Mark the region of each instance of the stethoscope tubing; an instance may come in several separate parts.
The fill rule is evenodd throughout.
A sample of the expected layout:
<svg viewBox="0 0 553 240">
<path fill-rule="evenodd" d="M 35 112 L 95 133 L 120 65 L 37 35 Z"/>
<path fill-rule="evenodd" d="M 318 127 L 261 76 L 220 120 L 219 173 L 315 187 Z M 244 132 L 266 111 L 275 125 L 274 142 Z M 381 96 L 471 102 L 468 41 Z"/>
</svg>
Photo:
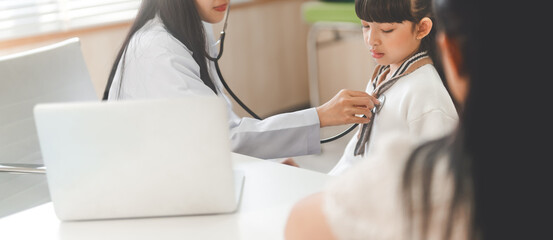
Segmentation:
<svg viewBox="0 0 553 240">
<path fill-rule="evenodd" d="M 217 73 L 220 80 L 226 90 L 229 94 L 245 111 L 253 117 L 259 120 L 264 120 L 260 117 L 242 102 L 236 94 L 231 90 L 229 86 L 226 82 L 223 77 L 218 63 L 218 59 L 216 59 L 212 62 L 214 62 Z M 322 144 L 331 142 L 341 138 L 349 133 L 353 130 L 358 126 L 358 124 L 354 124 L 341 133 L 329 138 L 321 139 L 320 143 Z"/>
</svg>

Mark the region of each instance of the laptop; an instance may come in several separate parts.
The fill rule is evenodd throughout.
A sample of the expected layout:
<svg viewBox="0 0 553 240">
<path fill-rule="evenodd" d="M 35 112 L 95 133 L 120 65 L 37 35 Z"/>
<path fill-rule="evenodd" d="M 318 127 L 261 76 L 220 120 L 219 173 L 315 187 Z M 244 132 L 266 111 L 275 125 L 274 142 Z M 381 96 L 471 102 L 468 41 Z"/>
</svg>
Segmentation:
<svg viewBox="0 0 553 240">
<path fill-rule="evenodd" d="M 223 99 L 215 96 L 195 96 L 179 99 L 138 100 L 110 102 L 49 103 L 35 105 L 34 113 L 40 146 L 47 171 L 47 181 L 56 214 L 62 221 L 125 218 L 231 213 L 237 210 L 244 182 L 243 173 L 233 171 L 231 156 L 227 109 Z"/>
</svg>

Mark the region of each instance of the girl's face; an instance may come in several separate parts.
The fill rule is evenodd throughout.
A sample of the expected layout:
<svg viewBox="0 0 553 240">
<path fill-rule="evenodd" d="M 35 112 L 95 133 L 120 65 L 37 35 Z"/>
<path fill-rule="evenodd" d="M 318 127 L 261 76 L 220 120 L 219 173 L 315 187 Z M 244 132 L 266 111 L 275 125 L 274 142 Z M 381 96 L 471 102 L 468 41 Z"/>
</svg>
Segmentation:
<svg viewBox="0 0 553 240">
<path fill-rule="evenodd" d="M 199 13 L 203 21 L 210 23 L 217 23 L 223 20 L 230 0 L 194 0 Z"/>
<path fill-rule="evenodd" d="M 368 47 L 372 57 L 373 57 L 379 65 L 390 65 L 390 69 L 392 73 L 407 59 L 418 51 L 422 38 L 418 40 L 416 29 L 413 28 L 413 23 L 409 21 L 404 21 L 400 23 L 385 23 L 369 22 L 362 20 L 361 22 L 363 26 L 363 34 L 366 46 Z"/>
</svg>

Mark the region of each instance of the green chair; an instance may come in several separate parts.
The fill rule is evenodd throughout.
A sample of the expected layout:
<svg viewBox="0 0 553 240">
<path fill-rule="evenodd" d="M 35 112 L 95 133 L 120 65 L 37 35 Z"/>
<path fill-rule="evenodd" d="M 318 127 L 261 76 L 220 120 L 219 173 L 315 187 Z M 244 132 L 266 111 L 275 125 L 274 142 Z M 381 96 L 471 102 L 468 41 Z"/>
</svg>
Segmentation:
<svg viewBox="0 0 553 240">
<path fill-rule="evenodd" d="M 323 31 L 333 31 L 334 37 L 330 42 L 335 42 L 343 39 L 345 33 L 354 34 L 357 36 L 362 33 L 360 21 L 355 12 L 354 0 L 322 0 L 320 1 L 310 1 L 302 4 L 302 14 L 304 21 L 311 24 L 310 31 L 308 35 L 307 45 L 308 71 L 310 99 L 310 105 L 314 107 L 319 105 L 319 91 L 318 74 L 317 51 L 319 45 L 321 44 L 318 40 L 319 34 Z"/>
</svg>

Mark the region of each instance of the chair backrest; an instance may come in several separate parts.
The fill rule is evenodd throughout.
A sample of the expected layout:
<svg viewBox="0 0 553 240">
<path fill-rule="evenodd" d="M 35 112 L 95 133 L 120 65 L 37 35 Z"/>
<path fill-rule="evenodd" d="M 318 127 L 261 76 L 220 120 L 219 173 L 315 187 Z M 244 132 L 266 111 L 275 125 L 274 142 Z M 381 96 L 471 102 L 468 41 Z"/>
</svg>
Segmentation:
<svg viewBox="0 0 553 240">
<path fill-rule="evenodd" d="M 37 103 L 79 101 L 100 101 L 91 81 L 81 50 L 79 38 L 73 38 L 68 40 L 44 47 L 0 58 L 0 163 L 23 163 L 30 164 L 42 163 L 42 159 L 33 116 L 33 108 Z M 28 192 L 38 185 L 45 185 L 45 178 L 29 176 L 0 173 L 0 206 L 6 206 L 6 204 L 26 204 L 14 199 L 10 196 L 21 195 L 24 191 Z M 2 212 L 9 211 L 0 209 L 0 217 Z"/>
</svg>

